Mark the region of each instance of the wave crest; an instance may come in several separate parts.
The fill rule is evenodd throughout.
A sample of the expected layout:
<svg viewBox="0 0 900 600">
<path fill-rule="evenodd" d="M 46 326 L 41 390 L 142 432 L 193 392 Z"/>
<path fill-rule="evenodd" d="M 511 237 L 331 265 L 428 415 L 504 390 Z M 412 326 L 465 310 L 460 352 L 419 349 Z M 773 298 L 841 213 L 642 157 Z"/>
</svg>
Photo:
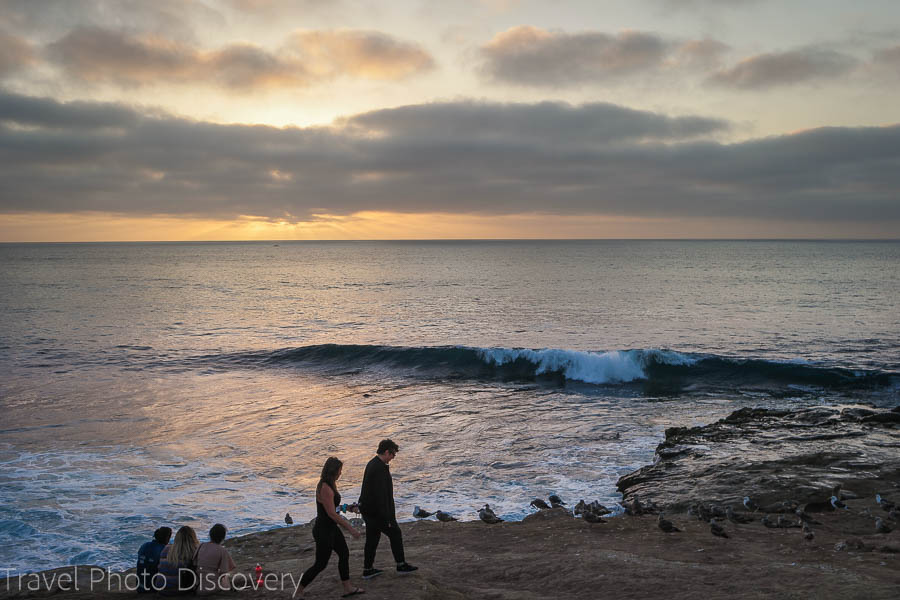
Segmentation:
<svg viewBox="0 0 900 600">
<path fill-rule="evenodd" d="M 562 349 L 485 348 L 459 346 L 413 347 L 323 344 L 264 352 L 204 358 L 244 366 L 295 366 L 342 371 L 386 370 L 410 375 L 518 381 L 550 380 L 563 384 L 570 382 L 594 385 L 615 385 L 642 384 L 645 394 L 673 394 L 689 389 L 775 388 L 802 391 L 806 388 L 843 389 L 879 388 L 896 384 L 897 374 L 880 371 L 862 371 L 817 365 L 800 359 L 786 361 L 686 353 L 663 349 L 635 349 L 592 352 Z"/>
</svg>

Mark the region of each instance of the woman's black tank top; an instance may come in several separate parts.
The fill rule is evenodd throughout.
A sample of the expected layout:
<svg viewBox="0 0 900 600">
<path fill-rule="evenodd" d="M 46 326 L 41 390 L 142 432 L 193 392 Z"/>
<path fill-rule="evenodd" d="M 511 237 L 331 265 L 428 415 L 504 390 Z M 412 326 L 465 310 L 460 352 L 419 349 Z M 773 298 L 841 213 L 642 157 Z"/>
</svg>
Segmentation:
<svg viewBox="0 0 900 600">
<path fill-rule="evenodd" d="M 317 500 L 316 502 L 317 514 L 316 521 L 314 527 L 319 529 L 330 528 L 338 528 L 337 523 L 331 519 L 322 503 Z M 341 494 L 335 491 L 334 498 L 335 507 L 341 504 Z M 328 485 L 327 483 L 323 483 L 323 485 Z"/>
</svg>

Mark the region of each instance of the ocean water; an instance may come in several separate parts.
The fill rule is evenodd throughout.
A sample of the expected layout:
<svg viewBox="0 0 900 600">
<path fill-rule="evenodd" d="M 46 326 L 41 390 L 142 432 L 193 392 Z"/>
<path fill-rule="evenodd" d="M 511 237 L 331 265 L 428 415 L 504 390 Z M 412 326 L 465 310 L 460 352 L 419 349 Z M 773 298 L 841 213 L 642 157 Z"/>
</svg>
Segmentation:
<svg viewBox="0 0 900 600">
<path fill-rule="evenodd" d="M 399 517 L 410 520 L 413 505 L 445 510 L 467 520 L 487 501 L 505 518 L 522 518 L 531 499 L 555 492 L 566 498 L 616 502 L 616 478 L 650 462 L 667 426 L 705 424 L 744 406 L 788 406 L 856 402 L 888 406 L 900 402 L 900 242 L 531 241 L 527 242 L 337 242 L 98 244 L 0 244 L 0 568 L 20 572 L 73 564 L 130 567 L 138 547 L 160 525 L 192 524 L 201 532 L 222 521 L 234 535 L 281 526 L 286 511 L 299 523 L 314 517 L 314 487 L 324 459 L 335 454 L 346 462 L 339 488 L 348 499 L 356 498 L 363 468 L 381 438 L 392 437 L 402 449 L 392 465 Z"/>
</svg>

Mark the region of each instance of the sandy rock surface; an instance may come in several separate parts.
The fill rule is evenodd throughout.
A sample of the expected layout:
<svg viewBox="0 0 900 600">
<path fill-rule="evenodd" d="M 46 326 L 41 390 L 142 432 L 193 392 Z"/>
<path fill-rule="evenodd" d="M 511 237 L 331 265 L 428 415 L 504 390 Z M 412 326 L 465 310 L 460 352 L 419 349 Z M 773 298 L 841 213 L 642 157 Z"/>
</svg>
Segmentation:
<svg viewBox="0 0 900 600">
<path fill-rule="evenodd" d="M 386 573 L 370 581 L 361 581 L 362 540 L 351 540 L 351 578 L 372 599 L 435 599 L 490 598 L 496 599 L 583 598 L 836 598 L 896 599 L 900 581 L 900 530 L 885 534 L 859 534 L 871 520 L 860 513 L 875 504 L 870 498 L 847 502 L 852 510 L 822 514 L 814 541 L 806 541 L 798 529 L 768 530 L 757 522 L 746 525 L 724 524 L 729 539 L 711 536 L 708 525 L 684 514 L 668 515 L 683 532 L 666 534 L 658 529 L 654 515 L 610 519 L 607 523 L 590 524 L 570 516 L 561 509 L 540 513 L 521 522 L 492 525 L 476 522 L 442 524 L 431 520 L 403 525 L 408 558 L 421 569 L 413 575 L 401 576 L 394 571 L 386 538 L 382 542 L 376 562 Z M 311 530 L 304 524 L 236 538 L 227 543 L 242 573 L 250 574 L 259 562 L 272 582 L 283 576 L 297 576 L 314 561 Z M 124 591 L 107 591 L 103 585 L 77 592 L 7 590 L 0 580 L 0 597 L 9 598 L 118 598 L 135 595 Z M 341 596 L 335 559 L 307 591 L 306 598 L 332 598 Z M 247 590 L 218 597 L 290 598 L 292 589 Z"/>
</svg>

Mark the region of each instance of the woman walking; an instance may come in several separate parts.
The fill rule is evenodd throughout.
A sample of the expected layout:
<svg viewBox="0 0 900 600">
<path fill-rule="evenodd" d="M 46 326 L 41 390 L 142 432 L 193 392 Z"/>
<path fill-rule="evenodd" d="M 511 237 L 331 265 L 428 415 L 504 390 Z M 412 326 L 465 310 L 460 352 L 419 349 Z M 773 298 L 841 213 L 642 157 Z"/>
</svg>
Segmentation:
<svg viewBox="0 0 900 600">
<path fill-rule="evenodd" d="M 313 536 L 316 543 L 316 557 L 314 565 L 304 572 L 295 596 L 302 598 L 305 589 L 322 570 L 327 566 L 332 552 L 336 553 L 339 559 L 338 568 L 340 578 L 344 591 L 343 598 L 365 593 L 363 589 L 351 585 L 349 575 L 349 549 L 340 528 L 344 528 L 357 540 L 361 534 L 343 517 L 334 510 L 341 502 L 341 496 L 336 487 L 336 482 L 341 476 L 343 463 L 337 457 L 329 457 L 323 467 L 316 491 L 316 501 L 317 515 L 313 529 Z"/>
</svg>

